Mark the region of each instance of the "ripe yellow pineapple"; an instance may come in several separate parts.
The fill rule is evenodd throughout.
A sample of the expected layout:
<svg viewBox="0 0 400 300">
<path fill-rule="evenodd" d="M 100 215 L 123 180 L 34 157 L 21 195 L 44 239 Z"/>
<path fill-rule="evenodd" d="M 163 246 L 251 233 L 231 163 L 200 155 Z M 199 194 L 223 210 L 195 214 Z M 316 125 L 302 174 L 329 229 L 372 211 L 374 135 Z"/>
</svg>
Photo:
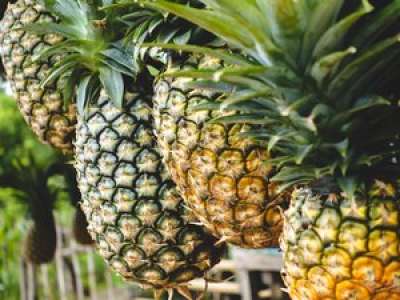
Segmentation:
<svg viewBox="0 0 400 300">
<path fill-rule="evenodd" d="M 301 188 L 293 191 L 291 206 L 285 213 L 285 225 L 281 241 L 284 257 L 283 277 L 289 289 L 289 293 L 293 300 L 309 300 L 330 299 L 345 300 L 354 299 L 359 300 L 400 299 L 400 280 L 399 237 L 400 220 L 399 193 L 397 184 L 376 181 L 368 187 L 367 195 L 360 195 L 350 198 L 336 190 L 323 192 L 309 188 Z"/>
<path fill-rule="evenodd" d="M 61 58 L 55 54 L 45 61 L 37 62 L 33 61 L 35 55 L 51 46 L 62 42 L 62 36 L 50 33 L 43 36 L 29 32 L 21 27 L 42 22 L 56 22 L 55 17 L 48 13 L 38 0 L 19 0 L 14 3 L 10 3 L 0 24 L 0 55 L 4 65 L 7 79 L 10 83 L 18 103 L 20 110 L 28 124 L 41 140 L 67 153 L 72 153 L 74 133 L 74 128 L 76 121 L 75 105 L 68 103 L 64 106 L 62 79 L 57 80 L 45 88 L 41 88 L 41 82 L 50 75 L 49 67 L 54 64 Z"/>
<path fill-rule="evenodd" d="M 175 79 L 159 79 L 155 86 L 154 107 L 155 121 L 159 145 L 173 179 L 177 184 L 188 205 L 209 231 L 222 240 L 246 248 L 262 248 L 277 245 L 283 222 L 281 206 L 285 204 L 285 198 L 276 192 L 276 184 L 269 181 L 273 171 L 272 165 L 268 164 L 269 155 L 266 148 L 246 136 L 246 132 L 257 127 L 244 124 L 228 125 L 214 122 L 210 123 L 212 118 L 235 114 L 235 112 L 214 112 L 206 110 L 195 111 L 193 108 L 210 100 L 218 101 L 223 95 L 200 88 L 187 88 L 190 79 L 179 78 Z M 166 72 L 204 68 L 218 69 L 223 66 L 220 60 L 205 56 L 192 56 L 181 64 L 171 64 Z"/>
<path fill-rule="evenodd" d="M 199 45 L 205 44 L 220 48 L 226 46 L 213 35 L 186 21 L 171 14 L 166 14 L 132 3 L 127 2 L 121 5 L 128 7 L 124 20 L 133 25 L 128 36 L 134 45 L 136 56 L 140 58 L 138 66 L 148 67 L 154 76 L 154 68 L 161 74 L 156 81 L 153 90 L 154 116 L 157 139 L 163 158 L 172 177 L 189 208 L 209 231 L 221 241 L 225 241 L 246 248 L 260 248 L 277 245 L 283 222 L 281 207 L 285 205 L 285 199 L 276 193 L 277 186 L 269 181 L 274 169 L 268 164 L 270 156 L 266 149 L 245 136 L 247 132 L 260 127 L 247 124 L 243 125 L 233 125 L 218 123 L 209 123 L 212 118 L 227 115 L 237 115 L 232 111 L 221 113 L 214 113 L 210 110 L 193 111 L 193 107 L 208 101 L 221 100 L 229 96 L 229 93 L 211 92 L 206 89 L 186 86 L 193 80 L 182 78 L 175 79 L 163 77 L 164 72 L 196 70 L 200 68 L 220 69 L 224 64 L 221 59 L 215 59 L 210 56 L 186 54 L 166 50 L 155 45 L 148 47 L 141 47 L 143 42 L 171 42 L 173 49 L 183 44 L 192 43 Z M 201 1 L 193 0 L 179 1 L 189 7 L 205 8 Z"/>
</svg>

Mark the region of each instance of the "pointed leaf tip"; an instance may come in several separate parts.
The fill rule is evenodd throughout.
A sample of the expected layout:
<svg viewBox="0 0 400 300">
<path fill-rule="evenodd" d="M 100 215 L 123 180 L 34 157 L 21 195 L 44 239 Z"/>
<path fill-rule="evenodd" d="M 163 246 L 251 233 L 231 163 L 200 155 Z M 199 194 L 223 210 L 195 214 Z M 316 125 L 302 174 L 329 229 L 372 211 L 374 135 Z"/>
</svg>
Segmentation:
<svg viewBox="0 0 400 300">
<path fill-rule="evenodd" d="M 107 94 L 111 99 L 111 100 L 116 107 L 120 109 L 123 107 L 124 82 L 122 74 L 111 68 L 104 67 L 100 69 L 100 80 Z"/>
</svg>

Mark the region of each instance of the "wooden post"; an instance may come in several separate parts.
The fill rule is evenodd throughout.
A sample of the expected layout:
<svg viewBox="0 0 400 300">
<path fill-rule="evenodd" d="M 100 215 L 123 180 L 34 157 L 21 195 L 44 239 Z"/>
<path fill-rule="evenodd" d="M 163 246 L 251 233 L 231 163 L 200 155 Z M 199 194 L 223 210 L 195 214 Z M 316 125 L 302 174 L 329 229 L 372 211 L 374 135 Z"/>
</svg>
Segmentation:
<svg viewBox="0 0 400 300">
<path fill-rule="evenodd" d="M 97 298 L 96 287 L 96 283 L 95 264 L 95 260 L 93 252 L 89 251 L 88 252 L 88 269 L 89 283 L 91 300 L 96 300 Z"/>
<path fill-rule="evenodd" d="M 26 264 L 24 260 L 22 258 L 20 261 L 20 272 L 19 276 L 20 280 L 19 285 L 20 283 L 20 290 L 21 300 L 27 300 L 27 289 L 28 291 L 27 281 Z"/>
<path fill-rule="evenodd" d="M 44 298 L 47 300 L 53 299 L 52 295 L 52 291 L 50 286 L 48 274 L 48 267 L 47 265 L 43 265 L 40 267 L 41 281 L 43 288 Z"/>
<path fill-rule="evenodd" d="M 57 277 L 58 286 L 59 294 L 59 299 L 62 300 L 67 300 L 66 295 L 65 277 L 64 274 L 64 264 L 62 255 L 63 243 L 62 233 L 61 229 L 57 226 L 56 225 L 57 237 L 57 249 L 55 259 L 56 263 Z"/>
<path fill-rule="evenodd" d="M 77 249 L 77 245 L 75 241 L 71 241 L 71 248 L 74 250 L 71 256 L 72 258 L 72 265 L 74 270 L 74 274 L 75 278 L 77 299 L 80 300 L 84 300 L 84 294 L 81 277 L 81 271 L 78 258 L 77 255 L 79 253 Z"/>
<path fill-rule="evenodd" d="M 112 274 L 111 276 L 110 272 L 106 272 L 105 276 L 107 285 L 107 296 L 109 300 L 111 300 L 115 298 L 113 285 L 112 278 Z"/>
<path fill-rule="evenodd" d="M 28 300 L 35 300 L 36 289 L 35 274 L 35 270 L 33 265 L 29 263 L 27 263 L 27 283 L 28 288 L 27 297 Z"/>
</svg>

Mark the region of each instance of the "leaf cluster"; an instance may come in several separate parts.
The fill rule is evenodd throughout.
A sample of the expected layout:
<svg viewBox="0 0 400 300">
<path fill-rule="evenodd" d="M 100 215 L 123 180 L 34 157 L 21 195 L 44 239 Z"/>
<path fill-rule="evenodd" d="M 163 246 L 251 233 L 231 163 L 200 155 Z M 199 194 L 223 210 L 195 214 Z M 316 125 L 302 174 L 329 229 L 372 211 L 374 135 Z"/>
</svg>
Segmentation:
<svg viewBox="0 0 400 300">
<path fill-rule="evenodd" d="M 231 48 L 240 50 L 244 55 L 241 59 L 227 52 L 191 46 L 179 47 L 184 51 L 213 54 L 231 63 L 223 70 L 197 70 L 177 72 L 164 75 L 196 78 L 199 86 L 224 91 L 232 91 L 221 104 L 211 103 L 198 109 L 237 110 L 240 114 L 213 120 L 218 122 L 233 123 L 262 124 L 263 128 L 252 132 L 251 136 L 266 145 L 275 158 L 271 161 L 280 171 L 273 179 L 282 183 L 284 187 L 294 184 L 307 183 L 328 176 L 336 178 L 353 177 L 360 179 L 383 176 L 398 176 L 399 169 L 394 159 L 398 154 L 400 148 L 395 147 L 400 134 L 399 113 L 400 88 L 398 84 L 400 65 L 400 1 L 287 0 L 201 0 L 206 9 L 193 8 L 165 0 L 142 0 L 142 4 L 150 8 L 175 14 L 192 22 L 228 42 Z M 165 45 L 166 48 L 180 48 L 173 45 Z"/>
</svg>

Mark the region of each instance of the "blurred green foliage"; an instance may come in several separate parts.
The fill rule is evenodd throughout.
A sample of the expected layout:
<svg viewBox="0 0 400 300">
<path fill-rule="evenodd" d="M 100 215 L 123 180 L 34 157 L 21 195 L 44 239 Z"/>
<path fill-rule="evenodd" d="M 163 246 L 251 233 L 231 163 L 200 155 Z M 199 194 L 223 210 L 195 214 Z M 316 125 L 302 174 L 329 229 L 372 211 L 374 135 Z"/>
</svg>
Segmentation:
<svg viewBox="0 0 400 300">
<path fill-rule="evenodd" d="M 50 165 L 55 163 L 61 159 L 61 156 L 49 147 L 40 143 L 26 125 L 22 117 L 17 108 L 14 100 L 0 93 L 0 187 L 6 187 L 14 190 L 15 195 L 18 199 L 28 202 L 39 199 L 33 199 L 40 197 L 38 186 L 43 185 L 43 180 Z"/>
<path fill-rule="evenodd" d="M 14 100 L 0 92 L 0 299 L 18 299 L 19 285 L 19 259 L 21 252 L 21 242 L 26 226 L 28 217 L 32 214 L 32 206 L 40 210 L 40 205 L 44 203 L 42 198 L 43 194 L 55 196 L 64 194 L 56 192 L 63 187 L 59 180 L 48 186 L 45 176 L 50 165 L 62 160 L 61 156 L 49 147 L 40 143 L 26 125 L 18 110 Z"/>
<path fill-rule="evenodd" d="M 26 203 L 28 195 L 27 191 L 32 188 L 31 183 L 28 181 L 24 187 L 23 184 L 30 175 L 29 173 L 36 168 L 30 164 L 33 161 L 38 164 L 44 165 L 48 159 L 55 155 L 46 147 L 39 144 L 26 126 L 24 121 L 18 111 L 14 100 L 0 93 L 0 299 L 19 299 L 18 293 L 19 289 L 18 258 L 20 255 L 20 248 L 25 217 L 29 211 Z"/>
<path fill-rule="evenodd" d="M 0 91 L 0 299 L 15 300 L 20 299 L 19 293 L 21 244 L 28 226 L 28 221 L 32 215 L 32 206 L 41 208 L 43 192 L 41 189 L 46 189 L 46 195 L 50 196 L 55 212 L 57 222 L 65 228 L 70 227 L 74 212 L 74 208 L 70 203 L 75 203 L 80 199 L 71 199 L 71 180 L 67 180 L 60 170 L 65 171 L 69 167 L 65 164 L 69 158 L 65 158 L 59 153 L 48 146 L 40 143 L 25 123 L 14 100 Z M 106 281 L 104 274 L 108 271 L 101 257 L 95 256 L 96 283 L 99 289 L 105 286 Z M 82 271 L 84 286 L 88 286 L 86 266 L 87 262 L 87 255 L 82 255 L 79 259 Z M 51 286 L 56 286 L 56 271 L 53 265 L 49 267 Z M 113 275 L 113 281 L 116 286 L 125 285 L 120 278 Z M 42 290 L 39 294 L 39 300 L 42 293 Z M 49 174 L 53 171 L 53 175 Z"/>
</svg>

